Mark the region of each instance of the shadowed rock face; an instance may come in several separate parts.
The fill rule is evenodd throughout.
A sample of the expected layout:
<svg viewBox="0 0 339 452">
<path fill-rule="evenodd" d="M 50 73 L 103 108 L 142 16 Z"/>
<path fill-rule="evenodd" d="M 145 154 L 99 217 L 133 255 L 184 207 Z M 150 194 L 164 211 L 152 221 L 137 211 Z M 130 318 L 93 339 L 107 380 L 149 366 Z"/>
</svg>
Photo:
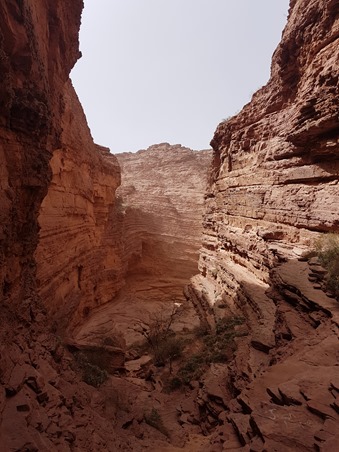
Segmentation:
<svg viewBox="0 0 339 452">
<path fill-rule="evenodd" d="M 129 450 L 123 432 L 117 437 L 112 427 L 112 421 L 90 406 L 95 389 L 81 382 L 79 373 L 74 373 L 69 364 L 72 360 L 57 337 L 50 333 L 52 325 L 44 307 L 52 313 L 73 314 L 79 300 L 70 308 L 64 305 L 73 302 L 70 292 L 71 283 L 65 284 L 66 272 L 76 288 L 82 284 L 81 275 L 86 275 L 92 259 L 100 266 L 105 257 L 95 258 L 106 233 L 105 222 L 114 202 L 114 191 L 120 180 L 118 166 L 106 163 L 91 139 L 84 116 L 69 79 L 69 73 L 79 56 L 78 37 L 83 0 L 68 2 L 56 0 L 47 2 L 31 0 L 19 1 L 7 0 L 0 3 L 0 71 L 1 75 L 0 98 L 0 299 L 0 447 L 2 451 L 18 450 L 43 451 L 70 450 L 74 442 L 79 450 L 118 450 L 122 441 L 122 449 Z M 72 227 L 80 229 L 87 241 L 87 249 L 74 238 L 75 232 Z M 36 288 L 36 274 L 37 266 L 40 280 L 39 292 L 44 296 L 42 301 Z M 39 236 L 38 216 L 41 221 L 40 244 L 34 258 Z M 72 273 L 75 266 L 81 270 L 77 280 Z M 80 260 L 80 250 L 87 256 L 86 265 Z M 77 219 L 85 214 L 90 217 L 82 223 Z M 94 241 L 93 255 L 88 249 Z M 66 227 L 66 210 L 69 215 L 69 222 Z M 107 277 L 104 270 L 98 279 Z M 86 428 L 91 423 L 97 425 L 92 429 Z M 52 216 L 59 218 L 53 226 Z M 86 286 L 83 282 L 86 307 Z M 55 226 L 59 226 L 59 233 L 55 233 Z M 93 285 L 93 276 L 89 283 Z"/>
<path fill-rule="evenodd" d="M 237 401 L 230 411 L 229 419 L 243 445 L 251 443 L 254 449 L 265 442 L 266 450 L 277 450 L 279 442 L 284 444 L 283 450 L 311 450 L 315 442 L 321 450 L 330 450 L 335 441 L 333 429 L 327 436 L 318 432 L 324 428 L 323 421 L 327 416 L 338 421 L 331 382 L 337 379 L 338 303 L 323 293 L 308 278 L 308 265 L 297 258 L 313 244 L 319 233 L 339 230 L 339 184 L 338 134 L 339 118 L 338 94 L 339 28 L 337 1 L 300 0 L 291 2 L 288 22 L 279 45 L 273 56 L 270 81 L 254 95 L 250 103 L 236 116 L 218 126 L 211 144 L 213 148 L 213 169 L 208 190 L 204 220 L 203 246 L 199 261 L 200 274 L 193 278 L 190 289 L 191 297 L 205 319 L 211 323 L 214 318 L 233 312 L 244 316 L 249 332 L 247 338 L 239 338 L 237 356 L 223 376 Z M 299 431 L 301 425 L 309 425 L 308 436 Z M 287 399 L 295 392 L 296 402 Z M 313 399 L 314 407 L 308 405 Z"/>
<path fill-rule="evenodd" d="M 1 264 L 0 277 L 3 298 L 11 297 L 12 303 L 28 298 L 34 282 L 34 268 L 33 253 L 37 244 L 38 232 L 37 216 L 41 202 L 46 193 L 52 175 L 48 165 L 54 149 L 60 146 L 61 126 L 61 118 L 64 113 L 63 88 L 68 79 L 69 72 L 78 58 L 78 31 L 82 6 L 82 1 L 76 0 L 69 9 L 60 2 L 53 2 L 47 7 L 33 1 L 21 2 L 7 1 L 1 3 L 0 10 L 1 21 L 0 42 L 0 68 L 2 80 L 0 90 L 0 131 L 1 191 L 0 195 L 1 209 L 1 249 L 0 254 Z"/>
</svg>

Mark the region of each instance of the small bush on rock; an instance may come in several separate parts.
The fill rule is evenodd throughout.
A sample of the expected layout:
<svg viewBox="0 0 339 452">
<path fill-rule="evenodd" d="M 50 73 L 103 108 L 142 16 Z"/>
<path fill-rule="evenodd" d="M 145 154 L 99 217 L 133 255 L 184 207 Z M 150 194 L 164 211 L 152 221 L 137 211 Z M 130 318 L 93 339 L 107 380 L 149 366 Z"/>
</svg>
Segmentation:
<svg viewBox="0 0 339 452">
<path fill-rule="evenodd" d="M 247 331 L 240 332 L 235 330 L 235 327 L 244 323 L 244 318 L 235 316 L 217 320 L 215 331 L 211 333 L 205 330 L 202 336 L 200 329 L 196 329 L 196 337 L 202 339 L 203 346 L 200 352 L 192 355 L 182 364 L 177 373 L 169 382 L 169 390 L 179 389 L 182 385 L 186 385 L 195 380 L 199 380 L 208 367 L 212 363 L 223 363 L 228 361 L 232 356 L 235 349 L 235 345 L 234 338 L 247 335 Z"/>
<path fill-rule="evenodd" d="M 326 285 L 327 289 L 331 291 L 336 297 L 339 297 L 339 234 L 326 234 L 320 238 L 316 244 L 316 250 L 319 260 L 323 266 L 328 272 L 328 275 Z"/>
<path fill-rule="evenodd" d="M 98 387 L 106 381 L 108 377 L 108 373 L 103 369 L 97 365 L 90 361 L 90 359 L 85 352 L 77 352 L 74 354 L 78 367 L 80 368 L 82 375 L 82 380 L 86 383 L 94 387 Z"/>
<path fill-rule="evenodd" d="M 156 366 L 164 366 L 168 361 L 171 369 L 172 360 L 173 361 L 181 356 L 184 345 L 182 340 L 176 336 L 172 329 L 173 324 L 180 312 L 174 304 L 173 310 L 169 313 L 162 310 L 153 314 L 150 318 L 149 324 L 145 327 L 141 327 L 139 331 L 145 338 L 149 349 L 154 357 L 154 362 Z"/>
<path fill-rule="evenodd" d="M 144 415 L 144 419 L 147 424 L 156 429 L 168 437 L 170 435 L 169 434 L 157 409 L 153 408 L 150 412 L 146 412 Z"/>
</svg>

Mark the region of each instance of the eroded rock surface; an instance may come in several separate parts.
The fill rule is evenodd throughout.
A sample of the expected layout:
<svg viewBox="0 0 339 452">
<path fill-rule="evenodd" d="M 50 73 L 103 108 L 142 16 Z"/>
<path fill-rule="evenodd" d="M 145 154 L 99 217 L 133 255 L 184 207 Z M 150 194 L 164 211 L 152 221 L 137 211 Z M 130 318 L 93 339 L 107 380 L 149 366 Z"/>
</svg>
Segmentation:
<svg viewBox="0 0 339 452">
<path fill-rule="evenodd" d="M 93 309 L 111 300 L 123 284 L 124 267 L 121 261 L 121 225 L 116 209 L 115 191 L 120 183 L 120 166 L 113 156 L 107 159 L 108 149 L 95 145 L 89 131 L 83 111 L 72 86 L 69 81 L 64 89 L 65 113 L 62 118 L 63 130 L 61 135 L 62 147 L 54 150 L 51 165 L 53 176 L 47 194 L 42 203 L 38 218 L 40 226 L 39 242 L 35 255 L 37 266 L 38 290 L 51 317 L 55 322 L 59 334 L 70 334 L 75 325 L 81 324 Z"/>
<path fill-rule="evenodd" d="M 83 113 L 69 80 L 69 72 L 78 57 L 78 35 L 82 1 L 20 2 L 9 0 L 0 4 L 0 67 L 3 80 L 0 89 L 0 157 L 1 189 L 0 262 L 1 300 L 0 323 L 0 447 L 2 451 L 194 451 L 250 450 L 255 451 L 336 450 L 338 443 L 338 302 L 318 284 L 324 271 L 318 263 L 297 260 L 321 231 L 338 231 L 338 24 L 336 0 L 292 0 L 289 21 L 273 59 L 271 80 L 236 117 L 220 125 L 213 140 L 214 162 L 204 224 L 204 245 L 200 263 L 201 274 L 194 279 L 189 293 L 202 322 L 211 326 L 219 316 L 240 314 L 244 317 L 231 334 L 236 345 L 227 363 L 213 363 L 201 378 L 170 394 L 165 391 L 164 382 L 172 377 L 168 364 L 162 369 L 153 365 L 151 356 L 130 353 L 127 365 L 122 334 L 115 329 L 118 316 L 124 329 L 144 315 L 141 301 L 160 299 L 177 300 L 179 287 L 195 268 L 194 260 L 199 226 L 193 217 L 202 206 L 197 190 L 198 181 L 188 163 L 195 154 L 184 148 L 175 148 L 177 171 L 170 172 L 168 144 L 138 154 L 121 156 L 142 174 L 141 156 L 148 156 L 149 168 L 141 184 L 128 180 L 122 204 L 113 199 L 120 178 L 116 159 L 104 149 L 93 144 Z M 85 383 L 104 376 L 93 372 L 93 365 L 85 362 L 86 352 L 96 362 L 105 361 L 108 379 L 98 388 Z M 121 289 L 111 317 L 105 311 L 107 303 Z M 186 217 L 186 197 L 199 201 Z M 88 313 L 95 335 L 81 328 Z M 160 155 L 166 165 L 149 178 Z M 120 234 L 126 208 L 126 241 Z M 67 325 L 78 327 L 78 337 L 71 337 Z M 196 351 L 194 342 L 186 350 L 187 356 Z M 133 297 L 129 318 L 124 310 Z M 196 169 L 206 167 L 198 157 Z M 127 284 L 121 288 L 127 268 Z M 54 334 L 67 331 L 68 337 Z M 173 363 L 173 373 L 180 364 Z"/>
<path fill-rule="evenodd" d="M 219 125 L 212 141 L 214 160 L 207 200 L 207 210 L 204 220 L 204 235 L 200 263 L 200 274 L 193 278 L 190 292 L 192 300 L 198 307 L 201 317 L 213 325 L 214 319 L 231 313 L 243 316 L 249 331 L 248 337 L 237 338 L 238 347 L 234 360 L 220 378 L 233 393 L 234 399 L 227 402 L 227 419 L 233 426 L 241 446 L 254 450 L 330 450 L 338 439 L 333 425 L 338 425 L 336 402 L 338 394 L 333 388 L 338 377 L 338 302 L 324 293 L 312 277 L 307 263 L 298 260 L 304 251 L 312 247 L 319 233 L 338 230 L 339 206 L 338 186 L 339 172 L 338 147 L 338 59 L 338 1 L 307 0 L 291 1 L 288 23 L 283 33 L 282 41 L 273 55 L 270 82 L 253 96 L 252 100 L 238 115 Z"/>
<path fill-rule="evenodd" d="M 128 263 L 128 274 L 135 276 L 139 273 L 163 275 L 167 277 L 183 279 L 191 277 L 197 270 L 198 253 L 201 243 L 203 205 L 211 157 L 211 151 L 194 151 L 179 145 L 171 145 L 163 143 L 135 153 L 122 153 L 116 155 L 122 170 L 122 183 L 118 191 L 121 201 L 122 207 L 125 211 L 124 230 L 125 257 Z"/>
<path fill-rule="evenodd" d="M 0 3 L 0 68 L 1 76 L 0 99 L 0 218 L 0 277 L 1 287 L 0 336 L 0 449 L 5 452 L 15 451 L 126 450 L 136 450 L 123 431 L 117 437 L 111 418 L 96 401 L 97 390 L 81 381 L 80 372 L 74 372 L 74 358 L 62 345 L 62 338 L 51 333 L 52 323 L 46 309 L 53 311 L 57 288 L 42 291 L 43 301 L 36 288 L 36 259 L 34 255 L 38 242 L 38 217 L 42 203 L 52 181 L 51 190 L 44 205 L 48 212 L 44 226 L 55 234 L 52 223 L 53 208 L 61 206 L 64 210 L 56 213 L 61 226 L 65 227 L 66 208 L 73 211 L 76 204 L 78 216 L 85 213 L 91 217 L 85 223 L 88 233 L 92 233 L 93 241 L 100 242 L 105 234 L 103 224 L 113 201 L 113 194 L 119 179 L 116 166 L 110 166 L 95 152 L 81 108 L 69 80 L 69 73 L 79 56 L 78 35 L 83 1 L 75 0 L 67 4 L 58 0 L 51 2 L 24 1 L 17 2 L 9 0 Z M 59 257 L 76 255 L 73 246 L 82 247 L 78 242 L 67 243 L 70 237 L 74 239 L 76 220 L 70 215 L 69 235 L 63 230 L 50 254 L 45 249 L 39 254 L 50 267 L 56 246 Z M 65 285 L 66 267 L 55 259 L 57 273 L 39 271 L 44 287 L 57 279 L 65 296 L 70 286 Z M 62 303 L 69 301 L 70 297 L 61 300 L 59 291 L 58 308 L 66 314 L 71 311 Z M 71 168 L 78 164 L 83 170 L 82 179 L 78 169 L 70 176 Z M 82 193 L 74 192 L 75 178 Z M 75 289 L 78 279 L 72 275 Z M 100 232 L 94 232 L 93 222 Z M 57 182 L 61 183 L 58 191 Z"/>
<path fill-rule="evenodd" d="M 112 291 L 111 302 L 95 310 L 90 316 L 76 331 L 76 335 L 79 340 L 90 341 L 99 334 L 103 337 L 113 329 L 123 335 L 129 344 L 141 339 L 140 332 L 140 324 L 148 322 L 150 316 L 161 312 L 165 315 L 169 315 L 175 304 L 182 304 L 186 302 L 183 291 L 191 276 L 197 273 L 198 253 L 201 243 L 203 204 L 211 155 L 211 151 L 194 151 L 179 145 L 171 145 L 163 143 L 135 153 L 122 153 L 116 155 L 122 170 L 122 183 L 118 190 L 117 212 L 122 223 L 121 235 L 125 285 L 117 295 Z M 188 306 L 178 328 L 191 328 L 199 322 L 193 308 Z"/>
</svg>

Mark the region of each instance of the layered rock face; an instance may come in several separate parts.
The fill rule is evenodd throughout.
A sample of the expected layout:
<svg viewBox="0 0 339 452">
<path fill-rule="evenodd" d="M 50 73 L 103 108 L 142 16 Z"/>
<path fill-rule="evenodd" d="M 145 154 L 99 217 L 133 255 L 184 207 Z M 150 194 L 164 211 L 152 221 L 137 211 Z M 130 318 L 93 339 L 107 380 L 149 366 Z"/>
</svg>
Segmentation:
<svg viewBox="0 0 339 452">
<path fill-rule="evenodd" d="M 124 254 L 128 264 L 128 274 L 132 275 L 139 272 L 149 274 L 166 275 L 172 278 L 187 279 L 197 272 L 198 250 L 201 244 L 203 200 L 207 182 L 207 175 L 210 164 L 211 151 L 193 151 L 179 145 L 172 146 L 165 143 L 152 146 L 146 150 L 142 150 L 136 153 L 122 153 L 116 155 L 122 170 L 122 184 L 118 191 L 122 204 L 121 208 L 125 211 L 124 227 L 125 243 Z"/>
<path fill-rule="evenodd" d="M 162 388 L 161 379 L 169 369 L 152 367 L 150 357 L 130 354 L 125 377 L 113 375 L 98 389 L 83 382 L 96 376 L 90 362 L 84 367 L 82 352 L 105 361 L 110 374 L 123 365 L 125 356 L 116 340 L 115 328 L 120 321 L 120 332 L 129 330 L 159 303 L 182 301 L 181 287 L 196 268 L 195 257 L 198 248 L 205 172 L 208 165 L 208 152 L 196 153 L 185 148 L 163 144 L 138 153 L 118 156 L 126 174 L 118 202 L 113 195 L 121 179 L 117 161 L 107 150 L 93 144 L 81 107 L 69 80 L 69 72 L 78 57 L 78 33 L 82 1 L 62 2 L 20 1 L 7 0 L 0 4 L 0 68 L 2 76 L 0 91 L 0 264 L 1 295 L 0 328 L 0 451 L 99 451 L 176 450 L 183 447 L 186 451 L 256 450 L 260 451 L 337 450 L 338 441 L 338 303 L 316 283 L 325 273 L 316 260 L 297 260 L 303 250 L 308 249 L 320 231 L 338 231 L 338 35 L 337 0 L 292 0 L 288 25 L 273 59 L 271 80 L 236 117 L 220 125 L 213 140 L 214 166 L 207 195 L 203 249 L 200 261 L 201 274 L 193 279 L 189 294 L 202 321 L 212 326 L 217 318 L 238 315 L 230 335 L 237 348 L 228 364 L 213 364 L 202 377 L 183 390 L 168 395 Z M 64 345 L 59 333 L 72 335 L 68 348 L 79 351 L 76 361 Z M 191 343 L 186 353 L 195 354 L 197 344 Z"/>
<path fill-rule="evenodd" d="M 53 177 L 46 196 L 43 201 L 39 214 L 40 233 L 38 246 L 35 255 L 37 266 L 38 289 L 52 318 L 56 322 L 59 333 L 68 326 L 68 331 L 85 318 L 92 309 L 112 299 L 121 286 L 123 280 L 121 258 L 120 225 L 115 210 L 115 191 L 120 183 L 120 170 L 118 162 L 112 157 L 107 160 L 108 149 L 94 145 L 81 106 L 69 81 L 64 93 L 65 111 L 62 120 L 63 131 L 61 136 L 62 146 L 54 151 L 51 163 Z"/>
<path fill-rule="evenodd" d="M 111 302 L 93 312 L 86 322 L 76 329 L 76 340 L 89 342 L 100 336 L 108 334 L 112 331 L 119 331 L 129 344 L 142 339 L 138 331 L 140 322 L 147 322 L 154 313 L 171 311 L 175 303 L 186 303 L 183 291 L 189 280 L 197 271 L 198 253 L 201 242 L 203 203 L 212 151 L 193 151 L 182 146 L 163 143 L 135 153 L 122 153 L 116 155 L 122 170 L 122 183 L 117 192 L 116 214 L 122 224 L 121 235 L 124 275 L 124 286 L 116 297 L 112 297 Z M 191 327 L 199 322 L 193 310 L 188 307 L 178 328 Z"/>
<path fill-rule="evenodd" d="M 78 33 L 83 2 L 79 0 L 66 3 L 58 0 L 47 2 L 28 0 L 18 2 L 9 0 L 0 3 L 0 68 L 1 76 L 0 99 L 0 217 L 0 272 L 1 290 L 0 331 L 0 451 L 23 451 L 118 450 L 122 441 L 122 450 L 131 450 L 122 430 L 118 438 L 112 427 L 112 420 L 90 402 L 98 391 L 80 381 L 80 376 L 72 371 L 69 364 L 72 360 L 56 336 L 52 334 L 50 316 L 46 316 L 44 305 L 52 312 L 56 292 L 60 311 L 71 312 L 63 303 L 73 302 L 65 283 L 66 262 L 62 264 L 58 259 L 69 260 L 75 291 L 79 290 L 78 285 L 86 289 L 86 283 L 72 274 L 73 256 L 76 265 L 82 265 L 74 249 L 83 245 L 74 239 L 75 232 L 72 228 L 82 229 L 74 217 L 85 214 L 91 217 L 83 221 L 82 238 L 91 246 L 88 234 L 94 243 L 94 259 L 107 231 L 105 220 L 111 213 L 114 192 L 119 180 L 117 165 L 106 163 L 90 140 L 86 122 L 69 80 L 69 73 L 79 56 Z M 38 214 L 43 224 L 42 236 L 46 245 L 49 240 L 50 252 L 42 244 L 34 258 L 38 240 Z M 46 260 L 47 266 L 41 269 L 42 261 L 37 262 L 43 303 L 36 289 L 36 259 Z M 63 229 L 57 238 L 58 246 L 53 241 L 54 229 L 51 216 Z M 105 261 L 108 274 L 114 265 L 105 255 L 96 262 Z M 58 277 L 63 301 L 54 282 Z M 41 205 L 51 182 L 51 187 L 41 212 Z M 66 227 L 65 212 L 68 208 L 69 222 Z M 53 278 L 50 266 L 53 259 L 55 264 Z M 84 264 L 83 274 L 89 271 Z M 87 262 L 92 256 L 87 252 Z"/>
<path fill-rule="evenodd" d="M 339 420 L 336 412 L 337 380 L 338 303 L 319 290 L 318 286 L 308 279 L 308 264 L 297 260 L 303 252 L 312 247 L 320 232 L 338 231 L 339 206 L 338 183 L 339 175 L 338 142 L 339 113 L 338 104 L 338 66 L 339 56 L 338 35 L 339 27 L 337 1 L 291 1 L 288 23 L 283 33 L 282 41 L 273 55 L 270 82 L 253 96 L 252 100 L 238 115 L 219 125 L 211 143 L 214 151 L 213 169 L 206 199 L 203 245 L 200 260 L 200 274 L 192 280 L 191 297 L 205 319 L 213 323 L 213 319 L 225 315 L 242 314 L 249 330 L 248 337 L 239 339 L 237 356 L 224 377 L 233 392 L 227 397 L 238 396 L 227 420 L 233 424 L 242 445 L 277 450 L 311 450 L 314 442 L 319 450 L 330 450 L 334 443 L 334 430 L 323 419 Z M 307 424 L 307 436 L 299 430 Z"/>
<path fill-rule="evenodd" d="M 53 149 L 60 147 L 61 119 L 64 109 L 61 93 L 68 78 L 68 74 L 78 57 L 78 29 L 80 22 L 81 1 L 75 1 L 69 9 L 60 2 L 54 2 L 47 8 L 39 3 L 28 1 L 26 2 L 2 2 L 0 7 L 1 23 L 0 48 L 0 67 L 2 78 L 0 93 L 1 105 L 0 110 L 1 156 L 1 274 L 2 294 L 5 299 L 11 298 L 12 303 L 19 302 L 29 297 L 34 277 L 34 268 L 33 253 L 37 243 L 37 213 L 51 178 L 51 172 L 48 165 Z"/>
</svg>

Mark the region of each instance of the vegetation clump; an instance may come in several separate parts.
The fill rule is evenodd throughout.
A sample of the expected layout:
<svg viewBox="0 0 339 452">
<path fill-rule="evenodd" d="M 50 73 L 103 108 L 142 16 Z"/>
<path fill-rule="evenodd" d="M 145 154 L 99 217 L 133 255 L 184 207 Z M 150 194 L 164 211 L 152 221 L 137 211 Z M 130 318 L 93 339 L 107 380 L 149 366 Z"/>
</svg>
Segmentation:
<svg viewBox="0 0 339 452">
<path fill-rule="evenodd" d="M 99 358 L 93 362 L 91 359 L 91 355 L 89 355 L 85 352 L 81 352 L 79 351 L 74 354 L 76 360 L 77 366 L 80 370 L 82 375 L 82 380 L 86 383 L 94 387 L 98 387 L 106 381 L 108 377 L 108 372 L 97 363 L 100 363 L 100 358 Z"/>
<path fill-rule="evenodd" d="M 169 382 L 169 388 L 172 390 L 180 388 L 183 385 L 187 385 L 192 381 L 197 380 L 201 377 L 211 363 L 223 363 L 228 361 L 232 356 L 235 349 L 234 337 L 239 337 L 248 333 L 236 331 L 235 327 L 244 323 L 244 319 L 241 317 L 234 317 L 224 318 L 217 320 L 215 331 L 211 332 L 207 330 L 197 329 L 197 336 L 202 339 L 202 349 L 197 353 L 193 354 L 185 361 L 181 365 L 177 373 Z"/>
<path fill-rule="evenodd" d="M 338 299 L 339 295 L 339 234 L 330 233 L 324 235 L 317 241 L 315 249 L 319 260 L 322 265 L 328 272 L 326 283 L 326 288 L 334 294 Z"/>
<path fill-rule="evenodd" d="M 161 432 L 163 434 L 168 437 L 170 435 L 169 434 L 157 409 L 153 408 L 152 409 L 152 410 L 144 414 L 144 419 L 147 424 Z"/>
<path fill-rule="evenodd" d="M 146 341 L 147 346 L 153 355 L 155 366 L 164 366 L 168 361 L 171 369 L 173 361 L 181 356 L 184 346 L 183 341 L 173 332 L 172 327 L 174 321 L 178 315 L 179 311 L 175 306 L 169 315 L 162 311 L 153 314 L 148 325 L 140 330 Z"/>
</svg>

